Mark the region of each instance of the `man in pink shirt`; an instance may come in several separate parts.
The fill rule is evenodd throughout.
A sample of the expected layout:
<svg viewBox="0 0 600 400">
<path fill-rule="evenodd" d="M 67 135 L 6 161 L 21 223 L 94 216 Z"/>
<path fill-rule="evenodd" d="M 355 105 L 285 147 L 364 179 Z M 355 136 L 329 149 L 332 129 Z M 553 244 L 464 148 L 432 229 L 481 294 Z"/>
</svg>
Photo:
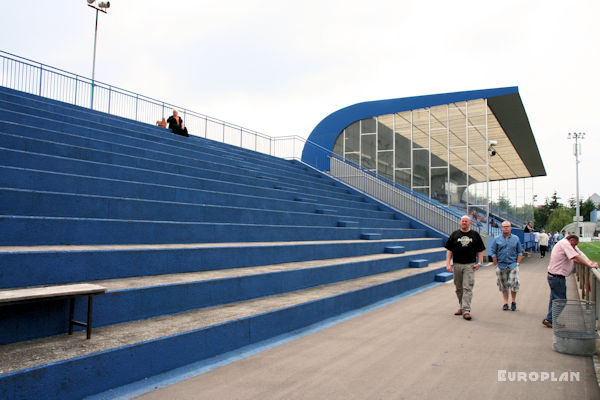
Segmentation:
<svg viewBox="0 0 600 400">
<path fill-rule="evenodd" d="M 587 266 L 590 268 L 598 268 L 598 263 L 589 261 L 575 250 L 575 246 L 579 243 L 579 239 L 577 235 L 571 234 L 556 243 L 551 254 L 547 277 L 550 288 L 550 297 L 548 313 L 542 324 L 549 328 L 552 328 L 552 301 L 555 299 L 566 299 L 566 282 L 565 278 L 571 274 L 575 263 Z"/>
</svg>

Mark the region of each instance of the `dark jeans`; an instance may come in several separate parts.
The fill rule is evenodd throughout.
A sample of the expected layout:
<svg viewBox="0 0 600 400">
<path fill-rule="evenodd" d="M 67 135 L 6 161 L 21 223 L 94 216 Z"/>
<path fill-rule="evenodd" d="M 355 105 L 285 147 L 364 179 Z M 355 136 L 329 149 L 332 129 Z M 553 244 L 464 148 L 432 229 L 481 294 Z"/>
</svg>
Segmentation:
<svg viewBox="0 0 600 400">
<path fill-rule="evenodd" d="M 565 277 L 559 276 L 553 277 L 547 274 L 548 283 L 550 287 L 550 299 L 549 303 L 548 312 L 546 319 L 547 321 L 552 322 L 552 301 L 555 299 L 567 299 L 567 294 L 566 281 Z"/>
<path fill-rule="evenodd" d="M 546 252 L 547 246 L 540 245 L 540 251 L 541 257 L 544 257 Z"/>
</svg>

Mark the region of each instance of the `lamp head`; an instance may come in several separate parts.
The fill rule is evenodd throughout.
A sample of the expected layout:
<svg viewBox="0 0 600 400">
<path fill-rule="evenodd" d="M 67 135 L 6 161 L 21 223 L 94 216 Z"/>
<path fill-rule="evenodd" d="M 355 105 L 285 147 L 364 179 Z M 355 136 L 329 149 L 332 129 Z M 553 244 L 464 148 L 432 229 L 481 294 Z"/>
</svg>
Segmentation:
<svg viewBox="0 0 600 400">
<path fill-rule="evenodd" d="M 110 6 L 110 2 L 108 1 L 106 2 L 101 2 L 98 4 L 99 8 L 109 8 Z"/>
</svg>

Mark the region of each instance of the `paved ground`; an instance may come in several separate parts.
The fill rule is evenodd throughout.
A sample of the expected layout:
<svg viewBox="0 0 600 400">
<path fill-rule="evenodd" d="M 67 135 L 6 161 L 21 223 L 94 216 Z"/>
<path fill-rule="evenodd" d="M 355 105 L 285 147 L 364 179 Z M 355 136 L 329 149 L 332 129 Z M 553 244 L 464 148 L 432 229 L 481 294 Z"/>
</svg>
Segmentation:
<svg viewBox="0 0 600 400">
<path fill-rule="evenodd" d="M 574 356 L 557 353 L 552 348 L 552 331 L 540 324 L 546 312 L 549 293 L 545 277 L 548 258 L 541 260 L 534 256 L 526 259 L 521 267 L 521 291 L 518 297 L 518 312 L 501 311 L 502 299 L 496 285 L 494 269 L 488 266 L 477 272 L 472 314 L 474 319 L 470 322 L 452 315 L 458 305 L 450 282 L 320 331 L 176 384 L 142 395 L 140 399 L 439 399 L 595 399 L 600 399 L 600 393 L 591 357 Z M 532 380 L 544 373 L 554 374 L 557 380 L 565 372 L 577 373 L 567 382 Z M 504 369 L 508 379 L 518 372 L 526 373 L 528 381 L 498 381 Z M 574 277 L 568 280 L 568 298 L 577 297 Z"/>
</svg>

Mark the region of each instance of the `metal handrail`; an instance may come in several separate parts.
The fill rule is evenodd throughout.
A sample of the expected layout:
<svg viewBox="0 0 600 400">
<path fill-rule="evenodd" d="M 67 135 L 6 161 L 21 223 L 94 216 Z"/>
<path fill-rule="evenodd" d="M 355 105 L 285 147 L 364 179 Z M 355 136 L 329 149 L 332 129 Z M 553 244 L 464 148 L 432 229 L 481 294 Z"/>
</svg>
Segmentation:
<svg viewBox="0 0 600 400">
<path fill-rule="evenodd" d="M 596 269 L 592 269 L 582 264 L 575 263 L 575 271 L 578 284 L 580 299 L 597 303 L 600 298 L 600 271 Z M 595 311 L 596 328 L 600 330 L 600 307 L 596 306 Z M 575 247 L 576 251 L 587 260 L 589 261 L 589 258 L 577 247 Z"/>
</svg>

